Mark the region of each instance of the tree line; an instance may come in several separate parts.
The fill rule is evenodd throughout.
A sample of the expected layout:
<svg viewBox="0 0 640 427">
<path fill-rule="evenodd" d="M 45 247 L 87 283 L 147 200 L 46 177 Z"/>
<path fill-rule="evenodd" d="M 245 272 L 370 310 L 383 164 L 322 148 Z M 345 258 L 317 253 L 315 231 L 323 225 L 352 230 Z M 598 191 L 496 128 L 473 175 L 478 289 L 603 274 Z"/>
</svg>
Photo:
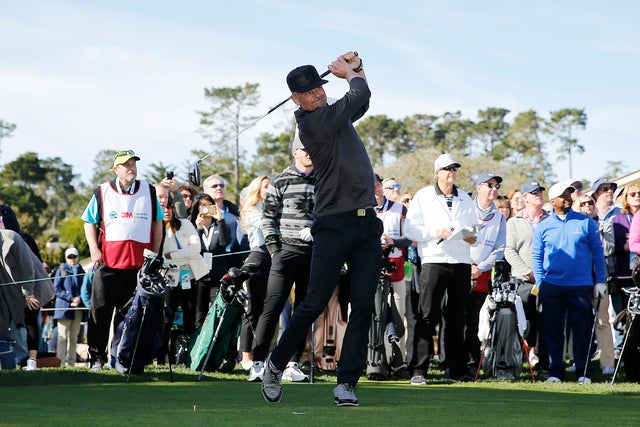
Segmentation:
<svg viewBox="0 0 640 427">
<path fill-rule="evenodd" d="M 375 170 L 383 177 L 394 176 L 406 190 L 414 191 L 433 182 L 433 160 L 442 153 L 451 152 L 464 163 L 457 180 L 464 190 L 473 190 L 473 177 L 482 171 L 491 171 L 504 177 L 508 188 L 517 188 L 526 180 L 534 179 L 550 185 L 553 181 L 552 163 L 568 159 L 570 168 L 575 155 L 585 151 L 575 132 L 586 127 L 587 115 L 584 109 L 566 108 L 550 112 L 547 118 L 532 110 L 514 113 L 504 108 L 489 107 L 478 111 L 475 118 L 466 117 L 459 111 L 437 114 L 415 114 L 398 119 L 383 115 L 366 116 L 355 125 L 368 151 Z M 210 106 L 208 110 L 196 112 L 200 120 L 197 130 L 208 143 L 208 147 L 190 150 L 179 163 L 154 163 L 142 165 L 140 178 L 152 183 L 159 182 L 167 170 L 174 170 L 179 181 L 186 183 L 190 159 L 210 156 L 200 165 L 203 177 L 215 173 L 224 177 L 230 184 L 227 188 L 228 198 L 237 202 L 241 190 L 257 175 L 273 175 L 283 170 L 291 161 L 289 150 L 295 130 L 294 117 L 275 132 L 264 132 L 254 139 L 256 152 L 250 157 L 240 143 L 240 132 L 262 118 L 254 113 L 260 97 L 258 84 L 247 84 L 235 87 L 204 88 L 204 96 Z M 113 178 L 111 163 L 117 148 L 100 150 L 94 159 L 94 174 L 88 182 L 81 182 L 73 167 L 58 158 L 40 158 L 37 153 L 27 152 L 3 166 L 0 172 L 0 202 L 10 206 L 16 211 L 22 228 L 39 242 L 46 262 L 62 262 L 60 253 L 55 247 L 55 242 L 60 241 L 77 246 L 82 254 L 88 254 L 80 216 L 96 185 Z M 16 125 L 0 119 L 0 142 L 19 130 Z M 621 162 L 609 162 L 609 168 L 621 169 Z"/>
</svg>

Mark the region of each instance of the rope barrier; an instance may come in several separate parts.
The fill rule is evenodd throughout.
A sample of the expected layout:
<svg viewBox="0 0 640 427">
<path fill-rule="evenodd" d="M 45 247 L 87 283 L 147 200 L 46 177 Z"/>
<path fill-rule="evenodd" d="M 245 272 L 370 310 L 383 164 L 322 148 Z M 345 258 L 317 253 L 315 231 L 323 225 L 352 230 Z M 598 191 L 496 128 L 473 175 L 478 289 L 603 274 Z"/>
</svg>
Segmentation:
<svg viewBox="0 0 640 427">
<path fill-rule="evenodd" d="M 47 278 L 34 279 L 19 281 L 15 281 L 3 283 L 0 283 L 0 286 L 18 285 L 26 283 L 31 283 L 49 280 L 52 280 L 56 277 L 45 277 Z M 252 252 L 249 250 L 247 251 L 243 251 L 221 254 L 217 255 L 213 255 L 212 258 L 222 257 L 235 255 L 242 254 L 246 254 Z M 80 277 L 86 275 L 86 273 L 80 273 L 72 275 L 66 275 L 63 277 Z"/>
</svg>

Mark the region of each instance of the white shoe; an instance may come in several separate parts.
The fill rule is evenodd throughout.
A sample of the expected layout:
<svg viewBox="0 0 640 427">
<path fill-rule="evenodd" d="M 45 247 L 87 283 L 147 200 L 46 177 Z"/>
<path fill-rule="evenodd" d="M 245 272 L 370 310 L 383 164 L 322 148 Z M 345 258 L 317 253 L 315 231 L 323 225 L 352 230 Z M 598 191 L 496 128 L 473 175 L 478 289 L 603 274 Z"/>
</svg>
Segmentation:
<svg viewBox="0 0 640 427">
<path fill-rule="evenodd" d="M 258 361 L 252 363 L 252 365 L 249 371 L 249 375 L 248 380 L 250 382 L 256 382 L 261 381 L 263 380 L 264 372 L 264 362 Z"/>
<path fill-rule="evenodd" d="M 37 363 L 35 359 L 29 358 L 26 363 L 26 364 L 22 369 L 26 371 L 32 371 L 37 369 Z"/>
<path fill-rule="evenodd" d="M 560 383 L 563 381 L 558 378 L 558 377 L 551 376 L 544 382 L 551 383 Z"/>
<path fill-rule="evenodd" d="M 336 406 L 359 406 L 359 402 L 354 392 L 354 389 L 352 385 L 347 383 L 342 383 L 337 385 L 334 389 L 334 398 Z"/>
<path fill-rule="evenodd" d="M 613 375 L 615 371 L 614 367 L 606 366 L 602 368 L 602 374 L 605 375 Z"/>
<path fill-rule="evenodd" d="M 578 380 L 578 384 L 591 384 L 591 378 L 585 377 L 580 377 Z"/>
<path fill-rule="evenodd" d="M 295 362 L 289 362 L 286 369 L 283 372 L 282 381 L 293 382 L 308 382 L 310 378 L 299 369 L 299 364 Z"/>
</svg>

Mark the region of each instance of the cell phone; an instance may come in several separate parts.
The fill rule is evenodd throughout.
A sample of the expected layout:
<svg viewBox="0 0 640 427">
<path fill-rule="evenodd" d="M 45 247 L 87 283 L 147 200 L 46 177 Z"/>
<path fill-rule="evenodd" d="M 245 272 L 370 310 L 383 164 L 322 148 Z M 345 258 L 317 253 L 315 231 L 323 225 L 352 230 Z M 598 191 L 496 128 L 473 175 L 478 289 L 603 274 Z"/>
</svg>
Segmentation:
<svg viewBox="0 0 640 427">
<path fill-rule="evenodd" d="M 217 213 L 217 208 L 216 204 L 211 206 L 200 206 L 199 209 L 199 214 L 214 217 Z"/>
<path fill-rule="evenodd" d="M 166 178 L 169 179 L 173 179 L 174 177 L 174 172 L 172 171 L 166 171 Z"/>
</svg>

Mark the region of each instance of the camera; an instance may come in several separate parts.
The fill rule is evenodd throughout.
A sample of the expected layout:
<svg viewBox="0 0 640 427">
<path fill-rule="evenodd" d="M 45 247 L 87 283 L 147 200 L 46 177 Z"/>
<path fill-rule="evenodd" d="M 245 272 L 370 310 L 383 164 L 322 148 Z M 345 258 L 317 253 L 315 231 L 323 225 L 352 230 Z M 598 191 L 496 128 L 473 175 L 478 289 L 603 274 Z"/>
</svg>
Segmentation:
<svg viewBox="0 0 640 427">
<path fill-rule="evenodd" d="M 211 206 L 200 206 L 199 209 L 199 214 L 214 217 L 217 213 L 217 206 L 213 205 Z"/>
<path fill-rule="evenodd" d="M 166 178 L 169 179 L 173 179 L 174 177 L 174 172 L 169 170 L 167 171 L 166 172 Z"/>
</svg>

